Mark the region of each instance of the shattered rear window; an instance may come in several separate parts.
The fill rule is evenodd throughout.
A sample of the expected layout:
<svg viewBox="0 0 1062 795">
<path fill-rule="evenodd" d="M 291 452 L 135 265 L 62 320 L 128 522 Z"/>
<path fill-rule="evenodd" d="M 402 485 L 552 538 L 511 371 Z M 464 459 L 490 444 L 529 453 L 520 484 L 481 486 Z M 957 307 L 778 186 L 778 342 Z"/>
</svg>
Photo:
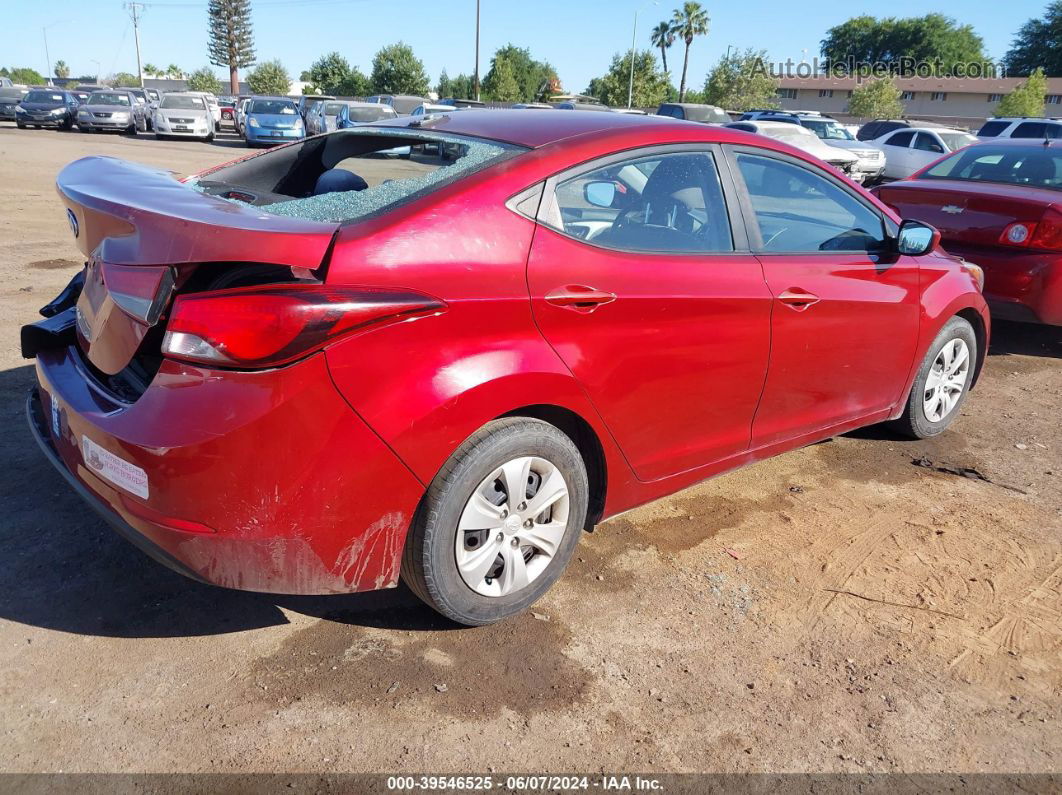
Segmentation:
<svg viewBox="0 0 1062 795">
<path fill-rule="evenodd" d="M 375 136 L 385 135 L 389 139 L 409 139 L 408 145 L 394 146 L 358 156 L 346 158 L 332 165 L 332 169 L 351 171 L 364 179 L 368 186 L 364 189 L 333 192 L 265 204 L 258 209 L 278 215 L 329 222 L 341 222 L 359 219 L 427 193 L 442 185 L 464 177 L 526 150 L 522 147 L 496 142 L 435 133 L 415 133 L 400 129 L 350 129 L 340 134 Z"/>
</svg>

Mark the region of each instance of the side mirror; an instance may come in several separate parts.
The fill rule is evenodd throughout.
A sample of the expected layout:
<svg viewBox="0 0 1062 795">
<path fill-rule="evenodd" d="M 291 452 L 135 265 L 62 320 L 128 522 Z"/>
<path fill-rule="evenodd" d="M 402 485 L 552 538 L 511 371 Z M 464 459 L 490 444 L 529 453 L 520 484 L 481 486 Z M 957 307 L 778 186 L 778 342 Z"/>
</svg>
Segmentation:
<svg viewBox="0 0 1062 795">
<path fill-rule="evenodd" d="M 901 224 L 897 240 L 897 252 L 903 255 L 916 256 L 925 255 L 936 248 L 940 240 L 940 232 L 932 226 L 914 220 L 907 220 Z"/>
<path fill-rule="evenodd" d="M 609 181 L 594 181 L 586 183 L 584 187 L 584 197 L 587 203 L 597 207 L 606 208 L 611 208 L 616 197 L 617 191 L 616 183 Z"/>
</svg>

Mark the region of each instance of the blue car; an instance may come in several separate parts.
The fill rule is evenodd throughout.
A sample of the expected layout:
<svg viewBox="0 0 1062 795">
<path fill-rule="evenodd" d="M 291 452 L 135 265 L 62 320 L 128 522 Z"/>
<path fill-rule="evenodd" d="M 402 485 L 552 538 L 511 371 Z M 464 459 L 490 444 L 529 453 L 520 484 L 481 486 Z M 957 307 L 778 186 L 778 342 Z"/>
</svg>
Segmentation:
<svg viewBox="0 0 1062 795">
<path fill-rule="evenodd" d="M 281 97 L 256 97 L 249 100 L 243 126 L 245 140 L 248 146 L 279 144 L 303 139 L 305 135 L 304 123 L 294 101 Z"/>
</svg>

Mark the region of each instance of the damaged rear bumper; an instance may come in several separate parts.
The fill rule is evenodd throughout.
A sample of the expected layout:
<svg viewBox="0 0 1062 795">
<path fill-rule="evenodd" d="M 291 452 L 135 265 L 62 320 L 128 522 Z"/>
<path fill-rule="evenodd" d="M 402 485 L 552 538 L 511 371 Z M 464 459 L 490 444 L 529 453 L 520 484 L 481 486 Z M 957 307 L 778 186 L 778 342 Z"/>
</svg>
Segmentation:
<svg viewBox="0 0 1062 795">
<path fill-rule="evenodd" d="M 29 396 L 29 424 L 46 457 L 75 489 L 119 533 L 161 563 L 196 580 L 224 587 L 271 593 L 322 594 L 370 590 L 396 586 L 406 531 L 424 487 L 347 405 L 332 385 L 323 354 L 284 368 L 256 373 L 220 372 L 165 361 L 149 388 L 135 403 L 122 403 L 95 383 L 76 346 L 39 351 L 37 358 L 38 388 Z"/>
</svg>

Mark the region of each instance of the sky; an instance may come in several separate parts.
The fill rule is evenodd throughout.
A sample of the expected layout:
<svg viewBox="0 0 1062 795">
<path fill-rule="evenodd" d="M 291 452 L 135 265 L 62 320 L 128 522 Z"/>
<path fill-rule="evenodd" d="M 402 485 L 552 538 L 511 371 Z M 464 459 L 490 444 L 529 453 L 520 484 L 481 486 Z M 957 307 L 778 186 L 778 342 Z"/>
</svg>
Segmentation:
<svg viewBox="0 0 1062 795">
<path fill-rule="evenodd" d="M 476 0 L 251 0 L 258 60 L 280 59 L 294 79 L 318 57 L 335 49 L 368 75 L 373 54 L 382 46 L 403 39 L 423 61 L 434 85 L 443 67 L 452 75 L 473 71 Z M 992 59 L 1002 58 L 1023 21 L 1041 15 L 1048 0 L 1024 0 L 926 5 L 924 0 L 893 0 L 884 7 L 881 3 L 778 0 L 718 4 L 701 1 L 712 19 L 709 35 L 694 42 L 689 57 L 689 86 L 700 88 L 710 67 L 731 47 L 766 49 L 773 62 L 814 58 L 827 29 L 857 15 L 920 16 L 936 10 L 971 24 L 984 41 Z M 637 46 L 649 49 L 649 29 L 669 16 L 680 0 L 481 0 L 481 76 L 486 74 L 493 51 L 509 43 L 529 48 L 534 57 L 554 65 L 567 92 L 581 92 L 593 77 L 606 73 L 613 54 L 630 49 L 637 11 Z M 0 57 L 4 66 L 26 66 L 46 71 L 45 36 L 52 63 L 64 59 L 75 76 L 99 73 L 103 76 L 120 71 L 137 72 L 132 24 L 121 0 L 2 0 L 5 35 Z M 140 27 L 143 62 L 164 68 L 173 62 L 187 72 L 208 64 L 206 0 L 147 0 Z M 669 52 L 669 66 L 677 85 L 684 45 L 679 41 Z M 223 80 L 227 70 L 213 68 Z"/>
</svg>

